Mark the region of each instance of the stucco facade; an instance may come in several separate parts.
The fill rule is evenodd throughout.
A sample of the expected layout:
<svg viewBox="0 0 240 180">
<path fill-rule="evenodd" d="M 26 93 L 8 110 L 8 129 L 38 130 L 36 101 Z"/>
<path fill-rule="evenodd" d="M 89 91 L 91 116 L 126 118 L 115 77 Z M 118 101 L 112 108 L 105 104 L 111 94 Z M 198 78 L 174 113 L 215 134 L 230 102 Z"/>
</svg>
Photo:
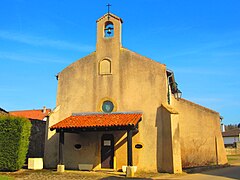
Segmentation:
<svg viewBox="0 0 240 180">
<path fill-rule="evenodd" d="M 179 126 L 181 134 L 180 139 L 182 157 L 182 161 L 183 167 L 195 166 L 213 164 L 215 163 L 220 164 L 224 164 L 227 162 L 222 135 L 220 129 L 220 117 L 219 113 L 186 100 L 181 99 L 177 102 L 174 98 L 173 102 L 173 106 L 178 110 L 179 114 L 179 122 L 180 120 Z"/>
<path fill-rule="evenodd" d="M 105 100 L 111 101 L 114 105 L 113 112 L 142 112 L 142 118 L 137 127 L 139 129 L 133 132 L 133 165 L 137 166 L 138 170 L 149 171 L 164 171 L 177 173 L 182 171 L 182 166 L 201 165 L 209 163 L 219 163 L 223 164 L 227 162 L 220 130 L 219 118 L 219 114 L 213 111 L 183 100 L 176 101 L 170 91 L 170 98 L 168 94 L 169 91 L 166 65 L 154 61 L 122 47 L 121 40 L 122 19 L 112 14 L 106 14 L 97 21 L 97 38 L 96 51 L 85 57 L 71 64 L 58 74 L 58 85 L 56 109 L 50 114 L 46 139 L 45 154 L 44 163 L 46 168 L 56 168 L 58 161 L 58 146 L 59 136 L 56 130 L 50 131 L 49 127 L 61 121 L 75 113 L 92 112 L 99 113 L 103 112 L 102 105 Z M 79 164 L 92 164 L 95 170 L 102 168 L 101 159 L 101 139 L 104 134 L 111 134 L 114 138 L 114 152 L 113 165 L 112 169 L 117 170 L 121 169 L 123 165 L 127 165 L 127 154 L 126 131 L 96 131 L 91 132 L 65 133 L 64 140 L 64 164 L 67 169 L 77 169 Z M 196 153 L 192 153 L 197 143 L 202 148 Z M 106 30 L 113 31 L 112 36 L 106 37 Z M 81 144 L 81 148 L 77 149 L 73 146 L 76 144 Z M 135 148 L 136 143 L 142 145 L 142 148 Z M 189 159 L 189 152 L 193 158 Z M 106 29 L 110 24 L 111 28 Z"/>
</svg>

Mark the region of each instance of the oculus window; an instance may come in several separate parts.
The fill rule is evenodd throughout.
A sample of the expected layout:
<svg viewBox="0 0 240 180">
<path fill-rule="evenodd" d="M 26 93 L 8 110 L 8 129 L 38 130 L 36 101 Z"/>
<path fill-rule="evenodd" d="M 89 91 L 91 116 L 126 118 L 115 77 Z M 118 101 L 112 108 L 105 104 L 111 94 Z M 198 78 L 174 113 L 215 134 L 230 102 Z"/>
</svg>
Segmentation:
<svg viewBox="0 0 240 180">
<path fill-rule="evenodd" d="M 111 113 L 113 111 L 114 107 L 114 106 L 113 102 L 112 102 L 108 100 L 106 101 L 104 101 L 102 105 L 102 111 L 106 113 Z"/>
</svg>

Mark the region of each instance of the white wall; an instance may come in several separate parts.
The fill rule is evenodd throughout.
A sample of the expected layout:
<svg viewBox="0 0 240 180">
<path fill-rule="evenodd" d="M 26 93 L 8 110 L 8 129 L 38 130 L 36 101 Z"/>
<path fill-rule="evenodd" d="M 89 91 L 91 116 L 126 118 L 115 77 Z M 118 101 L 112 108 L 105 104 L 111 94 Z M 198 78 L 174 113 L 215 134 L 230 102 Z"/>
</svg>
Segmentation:
<svg viewBox="0 0 240 180">
<path fill-rule="evenodd" d="M 238 142 L 239 141 L 239 137 L 223 137 L 224 143 L 225 144 L 233 144 L 234 142 Z"/>
</svg>

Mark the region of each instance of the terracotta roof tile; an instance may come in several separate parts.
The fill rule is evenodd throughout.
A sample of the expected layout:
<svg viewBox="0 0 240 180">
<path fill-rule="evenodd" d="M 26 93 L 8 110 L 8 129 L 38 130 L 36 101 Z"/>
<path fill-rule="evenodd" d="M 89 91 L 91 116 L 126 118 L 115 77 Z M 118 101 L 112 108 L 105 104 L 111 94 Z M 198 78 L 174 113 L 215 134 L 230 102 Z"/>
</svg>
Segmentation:
<svg viewBox="0 0 240 180">
<path fill-rule="evenodd" d="M 103 127 L 110 127 L 125 126 L 129 126 L 133 125 L 134 126 L 139 122 L 143 114 L 139 113 L 131 113 L 125 114 L 127 113 L 116 113 L 106 114 L 100 113 L 102 114 L 95 114 L 77 115 L 73 115 L 65 119 L 50 127 L 51 130 L 57 129 L 61 129 L 80 128 L 84 128 Z"/>
<path fill-rule="evenodd" d="M 27 110 L 13 111 L 9 112 L 10 115 L 24 117 L 29 119 L 42 120 L 51 112 L 51 109 L 46 109 L 46 111 L 47 112 L 43 113 L 43 109 L 39 109 L 37 110 Z"/>
</svg>

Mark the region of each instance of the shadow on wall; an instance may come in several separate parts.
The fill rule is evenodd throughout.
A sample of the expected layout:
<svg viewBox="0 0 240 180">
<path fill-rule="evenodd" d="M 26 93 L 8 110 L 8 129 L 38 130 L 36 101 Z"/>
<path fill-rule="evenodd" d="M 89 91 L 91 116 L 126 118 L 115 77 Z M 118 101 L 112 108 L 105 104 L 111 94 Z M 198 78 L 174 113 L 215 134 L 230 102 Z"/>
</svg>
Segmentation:
<svg viewBox="0 0 240 180">
<path fill-rule="evenodd" d="M 122 141 L 117 144 L 114 148 L 116 150 L 123 146 L 123 145 L 127 143 L 127 137 L 125 137 Z M 123 137 L 126 132 L 124 131 L 125 132 L 121 132 L 121 136 L 117 136 L 119 137 L 116 139 L 115 139 L 117 143 L 122 137 L 122 135 Z M 136 131 L 133 131 L 133 137 L 138 133 L 137 129 Z"/>
<path fill-rule="evenodd" d="M 156 156 L 157 160 L 157 169 L 160 173 L 161 169 L 163 156 L 163 137 L 162 139 L 163 133 L 163 122 L 161 116 L 161 107 L 159 107 L 158 109 L 157 107 L 156 119 L 157 135 L 157 158 Z"/>
<path fill-rule="evenodd" d="M 173 172 L 173 155 L 172 157 L 173 151 L 172 147 L 171 128 L 171 114 L 162 106 L 160 106 L 157 110 L 156 117 L 157 137 L 157 166 L 158 172 Z"/>
<path fill-rule="evenodd" d="M 58 147 L 59 137 L 58 133 L 55 133 L 52 137 L 48 139 L 48 133 L 49 121 L 46 121 L 46 128 L 45 139 L 44 156 L 44 168 L 48 168 L 55 169 L 57 167 L 58 161 Z"/>
</svg>

